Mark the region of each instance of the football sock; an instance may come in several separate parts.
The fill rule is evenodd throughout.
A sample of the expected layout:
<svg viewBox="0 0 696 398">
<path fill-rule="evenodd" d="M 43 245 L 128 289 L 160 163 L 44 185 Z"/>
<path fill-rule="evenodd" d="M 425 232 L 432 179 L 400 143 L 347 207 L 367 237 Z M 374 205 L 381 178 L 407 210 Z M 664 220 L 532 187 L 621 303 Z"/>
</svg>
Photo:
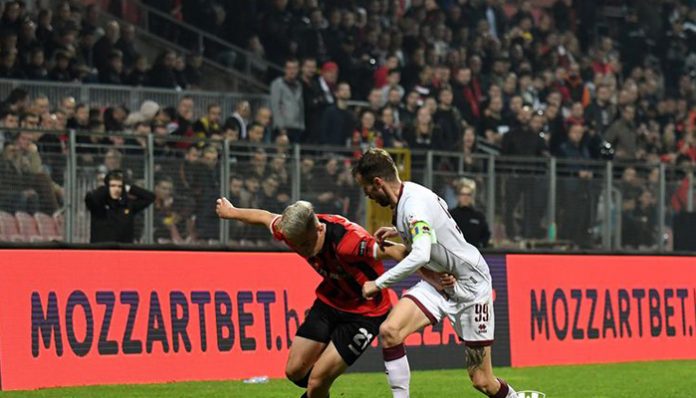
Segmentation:
<svg viewBox="0 0 696 398">
<path fill-rule="evenodd" d="M 308 398 L 307 392 L 306 392 L 299 398 Z M 329 396 L 328 394 L 326 398 L 330 398 L 330 394 Z"/>
<path fill-rule="evenodd" d="M 410 370 L 408 359 L 403 344 L 392 347 L 383 349 L 383 355 L 387 378 L 393 394 L 393 398 L 409 398 Z"/>
<path fill-rule="evenodd" d="M 308 384 L 308 381 L 313 368 L 311 368 L 303 378 L 299 380 L 295 381 L 296 380 L 291 380 L 292 382 L 298 386 L 303 388 L 307 388 Z"/>
<path fill-rule="evenodd" d="M 500 384 L 500 388 L 496 394 L 490 395 L 490 397 L 495 398 L 516 398 L 516 394 L 515 390 L 511 387 L 503 380 L 499 378 L 497 378 Z"/>
</svg>

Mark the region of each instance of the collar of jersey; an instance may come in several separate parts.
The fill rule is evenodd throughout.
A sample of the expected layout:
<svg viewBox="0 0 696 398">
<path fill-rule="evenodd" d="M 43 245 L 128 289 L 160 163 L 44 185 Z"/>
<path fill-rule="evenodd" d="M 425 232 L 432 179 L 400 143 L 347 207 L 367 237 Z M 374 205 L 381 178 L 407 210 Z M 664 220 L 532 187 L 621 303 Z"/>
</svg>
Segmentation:
<svg viewBox="0 0 696 398">
<path fill-rule="evenodd" d="M 392 220 L 392 225 L 396 226 L 397 224 L 397 219 L 398 205 L 402 196 L 404 188 L 404 183 L 402 182 L 400 186 L 400 188 L 399 193 L 397 198 L 397 202 L 394 208 Z"/>
</svg>

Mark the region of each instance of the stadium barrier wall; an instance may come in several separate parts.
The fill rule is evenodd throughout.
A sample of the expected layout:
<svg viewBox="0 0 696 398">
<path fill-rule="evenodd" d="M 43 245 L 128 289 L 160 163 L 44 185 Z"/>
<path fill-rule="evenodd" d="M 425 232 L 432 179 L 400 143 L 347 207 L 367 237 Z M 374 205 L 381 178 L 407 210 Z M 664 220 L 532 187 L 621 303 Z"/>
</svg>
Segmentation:
<svg viewBox="0 0 696 398">
<path fill-rule="evenodd" d="M 252 253 L 192 251 L 0 249 L 0 390 L 20 390 L 77 385 L 239 379 L 261 375 L 284 378 L 284 367 L 291 341 L 313 300 L 319 278 L 303 259 L 291 253 Z M 696 257 L 659 256 L 518 255 L 486 254 L 494 278 L 496 330 L 493 358 L 495 366 L 527 366 L 669 359 L 696 359 Z M 452 326 L 445 322 L 408 338 L 407 349 L 413 369 L 463 368 L 463 355 Z M 351 371 L 383 371 L 380 349 L 369 349 Z M 413 278 L 394 287 L 393 298 L 413 283 Z"/>
<path fill-rule="evenodd" d="M 519 255 L 507 255 L 511 359 L 512 366 L 530 366 L 689 359 L 696 359 L 696 257 L 642 256 Z"/>
</svg>

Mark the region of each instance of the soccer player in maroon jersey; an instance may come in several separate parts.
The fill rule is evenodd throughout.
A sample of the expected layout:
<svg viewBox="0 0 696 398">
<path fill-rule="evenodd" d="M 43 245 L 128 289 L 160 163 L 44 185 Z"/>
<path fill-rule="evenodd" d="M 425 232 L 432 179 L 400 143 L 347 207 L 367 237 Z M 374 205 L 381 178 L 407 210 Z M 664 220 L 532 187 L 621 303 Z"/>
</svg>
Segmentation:
<svg viewBox="0 0 696 398">
<path fill-rule="evenodd" d="M 404 245 L 390 243 L 380 246 L 365 229 L 341 216 L 315 213 L 310 202 L 300 201 L 288 206 L 280 216 L 261 209 L 249 209 L 235 208 L 225 197 L 217 200 L 216 212 L 220 217 L 268 227 L 275 239 L 282 241 L 304 258 L 324 278 L 316 290 L 317 297 L 306 319 L 298 329 L 289 354 L 286 366 L 286 376 L 298 386 L 308 389 L 301 397 L 318 398 L 328 398 L 331 384 L 341 374 L 359 357 L 379 333 L 379 327 L 392 306 L 388 293 L 384 290 L 368 300 L 362 297 L 362 285 L 384 273 L 382 258 L 403 259 L 406 254 Z M 430 283 L 439 284 L 435 274 L 424 276 Z"/>
</svg>

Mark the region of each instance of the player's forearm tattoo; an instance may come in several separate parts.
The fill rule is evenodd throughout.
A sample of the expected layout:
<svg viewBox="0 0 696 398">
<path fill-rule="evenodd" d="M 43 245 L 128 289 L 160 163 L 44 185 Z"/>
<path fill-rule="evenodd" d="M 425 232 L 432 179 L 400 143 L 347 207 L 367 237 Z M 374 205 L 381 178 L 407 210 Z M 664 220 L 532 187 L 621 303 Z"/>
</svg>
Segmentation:
<svg viewBox="0 0 696 398">
<path fill-rule="evenodd" d="M 485 347 L 465 347 L 465 360 L 467 369 L 474 370 L 478 368 L 482 365 L 485 354 Z"/>
</svg>

